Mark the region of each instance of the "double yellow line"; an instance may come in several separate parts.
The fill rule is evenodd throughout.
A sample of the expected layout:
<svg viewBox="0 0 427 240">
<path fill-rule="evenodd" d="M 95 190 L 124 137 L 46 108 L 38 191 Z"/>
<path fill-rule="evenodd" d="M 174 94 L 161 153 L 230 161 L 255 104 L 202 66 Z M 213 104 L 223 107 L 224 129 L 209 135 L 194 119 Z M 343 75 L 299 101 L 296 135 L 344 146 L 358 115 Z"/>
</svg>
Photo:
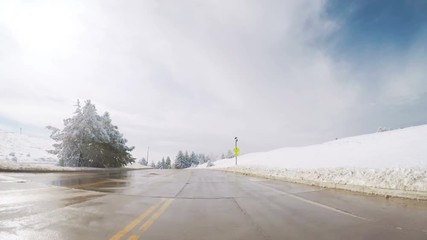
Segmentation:
<svg viewBox="0 0 427 240">
<path fill-rule="evenodd" d="M 139 231 L 131 235 L 127 240 L 135 240 L 139 239 L 140 235 L 147 231 L 154 222 L 157 219 L 163 214 L 173 201 L 175 199 L 162 199 L 161 201 L 150 207 L 143 213 L 132 221 L 126 226 L 109 239 L 112 240 L 119 240 L 131 231 L 136 227 L 143 222 L 141 226 L 139 227 Z M 142 221 L 150 216 L 145 222 Z"/>
</svg>

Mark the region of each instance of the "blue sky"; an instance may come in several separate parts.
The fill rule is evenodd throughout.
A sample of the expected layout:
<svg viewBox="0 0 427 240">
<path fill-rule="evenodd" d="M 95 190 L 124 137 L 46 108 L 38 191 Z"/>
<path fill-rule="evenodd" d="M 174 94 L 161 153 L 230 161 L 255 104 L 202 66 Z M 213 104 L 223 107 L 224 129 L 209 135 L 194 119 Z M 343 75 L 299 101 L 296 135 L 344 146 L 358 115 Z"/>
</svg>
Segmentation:
<svg viewBox="0 0 427 240">
<path fill-rule="evenodd" d="M 427 2 L 422 0 L 406 1 L 314 1 L 305 0 L 273 1 L 238 0 L 230 2 L 204 1 L 169 2 L 157 1 L 70 1 L 57 2 L 43 1 L 1 1 L 0 10 L 0 128 L 16 131 L 22 126 L 25 132 L 47 136 L 45 125 L 61 126 L 62 120 L 72 114 L 76 99 L 91 99 L 100 112 L 107 111 L 131 144 L 136 146 L 135 157 L 142 157 L 149 145 L 155 159 L 167 155 L 174 156 L 178 150 L 185 149 L 208 153 L 221 153 L 233 147 L 233 138 L 239 135 L 242 153 L 268 150 L 281 147 L 307 145 L 347 136 L 374 132 L 379 126 L 396 128 L 427 123 L 427 67 Z"/>
</svg>

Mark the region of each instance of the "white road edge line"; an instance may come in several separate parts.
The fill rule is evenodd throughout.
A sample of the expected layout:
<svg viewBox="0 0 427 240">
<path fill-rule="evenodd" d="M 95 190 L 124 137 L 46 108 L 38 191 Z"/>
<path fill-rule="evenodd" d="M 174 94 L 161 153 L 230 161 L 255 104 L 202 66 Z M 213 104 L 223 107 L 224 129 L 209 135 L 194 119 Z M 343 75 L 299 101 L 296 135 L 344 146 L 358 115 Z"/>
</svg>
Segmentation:
<svg viewBox="0 0 427 240">
<path fill-rule="evenodd" d="M 332 211 L 338 213 L 345 215 L 362 220 L 371 222 L 374 220 L 352 214 L 335 208 L 316 202 L 297 196 L 293 194 L 288 193 L 274 188 L 272 187 L 266 186 L 262 184 L 260 184 L 256 182 L 251 182 L 254 184 L 265 188 L 273 191 L 287 196 L 316 206 Z"/>
</svg>

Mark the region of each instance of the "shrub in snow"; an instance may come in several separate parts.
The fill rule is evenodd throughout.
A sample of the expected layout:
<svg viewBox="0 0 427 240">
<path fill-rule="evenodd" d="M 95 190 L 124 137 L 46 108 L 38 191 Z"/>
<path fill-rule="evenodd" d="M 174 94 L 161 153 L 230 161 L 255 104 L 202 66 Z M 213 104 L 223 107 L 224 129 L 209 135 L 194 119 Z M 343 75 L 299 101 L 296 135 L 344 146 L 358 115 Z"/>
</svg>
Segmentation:
<svg viewBox="0 0 427 240">
<path fill-rule="evenodd" d="M 144 166 L 148 166 L 148 161 L 143 157 L 140 161 L 139 163 Z"/>
<path fill-rule="evenodd" d="M 15 153 L 13 152 L 11 152 L 10 151 L 9 156 L 13 157 L 10 159 L 15 162 L 17 162 L 17 158 Z M 7 156 L 6 159 L 7 160 L 8 160 Z"/>
<path fill-rule="evenodd" d="M 54 149 L 47 152 L 57 155 L 61 166 L 84 167 L 99 167 L 103 168 L 112 167 L 121 167 L 136 161 L 129 153 L 135 148 L 126 146 L 127 141 L 119 131 L 117 126 L 112 125 L 110 117 L 107 111 L 102 117 L 97 114 L 95 106 L 88 99 L 82 109 L 78 101 L 76 110 L 73 117 L 64 120 L 64 129 L 61 130 L 57 128 L 49 126 L 47 128 L 52 131 L 51 138 L 57 142 L 53 145 Z"/>
<path fill-rule="evenodd" d="M 393 129 L 388 129 L 384 127 L 379 127 L 377 131 L 379 133 L 380 132 L 384 132 L 392 130 Z"/>
</svg>

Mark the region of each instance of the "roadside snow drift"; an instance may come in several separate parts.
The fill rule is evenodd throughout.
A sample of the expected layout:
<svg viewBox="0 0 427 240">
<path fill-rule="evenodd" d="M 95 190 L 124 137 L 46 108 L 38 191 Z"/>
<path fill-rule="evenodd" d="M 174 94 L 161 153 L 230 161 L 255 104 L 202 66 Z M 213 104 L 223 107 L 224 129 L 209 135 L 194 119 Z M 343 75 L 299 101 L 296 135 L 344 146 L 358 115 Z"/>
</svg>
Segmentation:
<svg viewBox="0 0 427 240">
<path fill-rule="evenodd" d="M 427 125 L 341 139 L 328 142 L 321 144 L 303 147 L 283 148 L 267 152 L 262 152 L 243 155 L 238 158 L 238 167 L 234 166 L 234 159 L 225 159 L 214 162 L 213 168 L 221 168 L 243 173 L 283 179 L 291 181 L 327 186 L 350 189 L 355 186 L 408 191 L 416 191 L 427 192 Z"/>
</svg>

